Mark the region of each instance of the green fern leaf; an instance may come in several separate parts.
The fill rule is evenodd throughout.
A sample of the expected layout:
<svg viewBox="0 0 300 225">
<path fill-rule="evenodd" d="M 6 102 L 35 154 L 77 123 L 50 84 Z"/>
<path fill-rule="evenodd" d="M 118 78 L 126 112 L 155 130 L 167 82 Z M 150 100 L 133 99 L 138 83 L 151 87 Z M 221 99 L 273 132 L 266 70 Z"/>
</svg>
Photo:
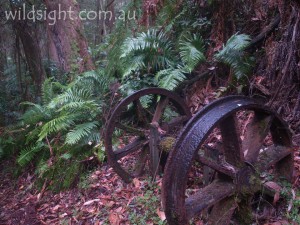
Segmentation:
<svg viewBox="0 0 300 225">
<path fill-rule="evenodd" d="M 83 100 L 91 99 L 92 98 L 92 94 L 89 90 L 85 89 L 80 89 L 75 86 L 71 88 L 70 88 L 63 93 L 59 95 L 49 103 L 47 107 L 51 109 L 55 108 L 59 108 L 63 105 L 70 102 L 79 102 Z"/>
<path fill-rule="evenodd" d="M 168 69 L 159 71 L 156 76 L 156 78 L 158 81 L 160 87 L 170 90 L 174 90 L 180 83 L 181 82 L 186 79 L 186 77 L 183 73 L 182 69 L 175 69 L 171 68 L 173 69 Z"/>
<path fill-rule="evenodd" d="M 41 130 L 42 127 L 38 125 L 36 126 L 38 127 L 36 127 L 32 130 L 26 134 L 26 139 L 25 144 L 27 145 L 37 140 L 39 136 L 38 135 L 40 134 Z"/>
<path fill-rule="evenodd" d="M 97 122 L 93 121 L 95 122 L 91 122 L 80 124 L 81 125 L 76 125 L 75 128 L 68 133 L 67 132 L 66 139 L 65 143 L 71 145 L 72 145 L 76 144 L 85 137 L 89 136 L 93 128 L 97 127 L 99 125 L 98 122 Z"/>
<path fill-rule="evenodd" d="M 121 49 L 122 52 L 120 58 L 123 61 L 125 69 L 124 68 L 123 77 L 131 73 L 131 71 L 136 71 L 140 70 L 149 71 L 149 70 L 156 71 L 167 68 L 174 65 L 173 52 L 172 45 L 167 36 L 165 32 L 159 31 L 155 29 L 151 29 L 146 32 L 139 33 L 135 38 L 127 38 L 124 42 Z"/>
<path fill-rule="evenodd" d="M 186 69 L 191 73 L 200 62 L 204 62 L 206 59 L 203 53 L 204 49 L 204 42 L 201 37 L 192 34 L 188 32 L 187 34 L 183 35 L 183 36 L 179 42 L 179 47 L 181 59 L 184 64 Z"/>
<path fill-rule="evenodd" d="M 42 150 L 42 149 L 45 145 L 41 142 L 37 142 L 37 144 L 23 149 L 20 153 L 19 157 L 17 158 L 17 162 L 20 166 L 24 166 L 28 164 L 34 158 L 38 152 Z"/>
<path fill-rule="evenodd" d="M 244 51 L 247 46 L 249 45 L 251 40 L 249 36 L 244 34 L 240 34 L 240 35 L 235 34 L 228 40 L 226 44 L 221 51 L 218 52 L 215 56 L 216 60 L 217 60 L 225 64 L 230 66 L 232 69 L 236 78 L 239 79 L 247 75 L 251 71 L 252 63 L 249 57 L 247 57 Z"/>
<path fill-rule="evenodd" d="M 55 132 L 66 130 L 75 124 L 75 118 L 79 115 L 73 114 L 72 115 L 66 114 L 68 115 L 63 115 L 57 118 L 55 118 L 43 125 L 41 132 L 40 132 L 38 141 L 42 141 L 45 137 Z"/>
<path fill-rule="evenodd" d="M 99 104 L 98 104 L 93 100 L 90 101 L 81 101 L 77 102 L 73 101 L 69 103 L 66 104 L 59 109 L 58 112 L 65 111 L 69 111 L 76 110 L 77 112 L 82 111 L 88 110 L 89 111 L 99 111 L 100 114 L 100 109 L 101 109 Z"/>
<path fill-rule="evenodd" d="M 48 120 L 48 119 L 52 117 L 53 113 L 53 111 L 44 106 L 29 102 L 24 102 L 20 104 L 23 105 L 31 106 L 31 108 L 29 109 L 23 114 L 21 118 L 24 124 L 25 123 L 27 125 L 34 125 L 42 121 Z"/>
</svg>

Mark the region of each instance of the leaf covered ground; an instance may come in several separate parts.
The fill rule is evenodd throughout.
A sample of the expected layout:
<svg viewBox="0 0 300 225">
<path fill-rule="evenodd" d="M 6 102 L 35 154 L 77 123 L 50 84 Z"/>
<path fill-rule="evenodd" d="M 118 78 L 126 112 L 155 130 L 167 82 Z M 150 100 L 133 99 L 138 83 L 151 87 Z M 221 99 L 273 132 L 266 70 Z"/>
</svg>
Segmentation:
<svg viewBox="0 0 300 225">
<path fill-rule="evenodd" d="M 120 224 L 165 224 L 165 217 L 160 205 L 160 194 L 161 178 L 154 182 L 145 177 L 138 179 L 134 179 L 131 184 L 124 183 L 112 170 L 107 164 L 100 166 L 95 170 L 84 177 L 77 188 L 58 193 L 54 193 L 47 191 L 45 186 L 42 190 L 35 189 L 34 184 L 35 179 L 31 173 L 25 173 L 18 179 L 12 179 L 12 174 L 9 170 L 9 162 L 6 162 L 1 165 L 0 204 L 0 224 L 28 224 L 32 225 L 43 224 L 111 224 L 115 225 Z"/>
<path fill-rule="evenodd" d="M 154 183 L 147 176 L 135 179 L 129 184 L 124 183 L 113 171 L 106 163 L 87 174 L 82 178 L 78 188 L 58 193 L 49 192 L 45 185 L 40 191 L 34 187 L 35 177 L 29 172 L 25 172 L 19 179 L 14 179 L 10 169 L 10 161 L 6 162 L 2 162 L 0 175 L 1 179 L 0 190 L 0 224 L 10 225 L 15 224 L 28 224 L 32 225 L 43 224 L 108 224 L 116 225 L 123 224 L 166 224 L 165 216 L 161 207 L 160 200 L 160 189 L 162 180 L 159 178 Z M 299 188 L 300 182 L 299 178 L 300 174 L 300 157 L 298 153 L 295 156 L 295 174 L 296 180 L 291 190 L 296 193 Z M 287 220 L 280 217 L 276 218 L 270 217 L 268 224 L 288 224 Z M 291 215 L 294 202 L 300 201 L 300 197 L 295 195 L 293 200 L 287 203 Z M 278 204 L 283 200 L 279 199 Z M 196 224 L 202 224 L 200 221 Z"/>
</svg>

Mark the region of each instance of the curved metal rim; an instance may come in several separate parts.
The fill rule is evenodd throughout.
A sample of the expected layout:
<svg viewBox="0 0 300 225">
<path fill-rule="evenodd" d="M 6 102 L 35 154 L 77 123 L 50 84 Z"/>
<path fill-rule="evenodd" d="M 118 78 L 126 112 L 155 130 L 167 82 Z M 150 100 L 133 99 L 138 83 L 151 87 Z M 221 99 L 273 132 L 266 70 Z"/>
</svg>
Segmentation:
<svg viewBox="0 0 300 225">
<path fill-rule="evenodd" d="M 182 115 L 186 115 L 191 118 L 191 114 L 183 100 L 179 96 L 172 92 L 165 89 L 159 88 L 147 88 L 138 91 L 129 96 L 124 99 L 117 105 L 112 113 L 107 125 L 106 129 L 105 138 L 105 147 L 108 158 L 109 163 L 120 176 L 127 182 L 131 182 L 132 176 L 123 169 L 116 160 L 115 155 L 112 149 L 112 145 L 111 136 L 114 130 L 116 116 L 117 117 L 121 114 L 121 109 L 140 97 L 151 94 L 155 94 L 167 96 L 170 100 L 178 109 Z"/>
<path fill-rule="evenodd" d="M 285 122 L 279 118 L 277 114 L 254 101 L 254 100 L 247 97 L 239 96 L 229 96 L 215 101 L 210 104 L 197 113 L 186 125 L 177 139 L 177 141 L 168 158 L 165 173 L 163 178 L 162 199 L 168 221 L 171 224 L 183 224 L 187 223 L 184 214 L 178 215 L 178 212 L 185 212 L 184 203 L 185 199 L 184 194 L 187 182 L 187 174 L 191 166 L 195 154 L 197 150 L 203 143 L 214 127 L 228 116 L 240 110 L 257 110 L 265 113 L 274 115 L 274 123 L 282 128 L 283 133 L 279 143 L 283 144 L 286 146 L 291 146 L 291 135 Z M 209 116 L 214 110 L 216 117 L 210 118 Z M 168 215 L 173 215 L 175 218 L 168 218 Z M 172 196 L 177 196 L 176 199 L 172 199 Z"/>
</svg>

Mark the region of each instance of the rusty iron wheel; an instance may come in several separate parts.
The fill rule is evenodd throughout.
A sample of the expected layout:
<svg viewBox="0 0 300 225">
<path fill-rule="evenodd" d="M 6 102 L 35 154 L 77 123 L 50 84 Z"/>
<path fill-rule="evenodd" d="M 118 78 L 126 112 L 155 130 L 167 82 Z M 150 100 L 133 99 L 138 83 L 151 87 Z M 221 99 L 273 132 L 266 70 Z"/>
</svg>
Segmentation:
<svg viewBox="0 0 300 225">
<path fill-rule="evenodd" d="M 286 124 L 271 110 L 257 103 L 252 99 L 240 96 L 230 96 L 215 101 L 207 106 L 195 115 L 186 125 L 177 140 L 176 144 L 170 154 L 167 162 L 163 179 L 162 194 L 162 200 L 167 220 L 170 225 L 181 225 L 188 224 L 191 219 L 198 219 L 204 220 L 209 224 L 230 224 L 234 220 L 238 224 L 246 224 L 254 218 L 251 217 L 253 208 L 250 203 L 254 196 L 267 194 L 274 195 L 280 187 L 276 179 L 282 177 L 291 182 L 293 167 L 293 149 L 289 130 Z"/>
<path fill-rule="evenodd" d="M 108 158 L 110 164 L 114 170 L 124 181 L 129 182 L 135 177 L 140 176 L 144 171 L 147 166 L 154 177 L 158 170 L 161 153 L 158 147 L 160 140 L 165 137 L 176 137 L 186 122 L 190 119 L 191 115 L 187 107 L 182 99 L 174 93 L 161 88 L 147 88 L 136 92 L 121 101 L 115 108 L 107 124 L 105 135 L 105 148 Z"/>
</svg>

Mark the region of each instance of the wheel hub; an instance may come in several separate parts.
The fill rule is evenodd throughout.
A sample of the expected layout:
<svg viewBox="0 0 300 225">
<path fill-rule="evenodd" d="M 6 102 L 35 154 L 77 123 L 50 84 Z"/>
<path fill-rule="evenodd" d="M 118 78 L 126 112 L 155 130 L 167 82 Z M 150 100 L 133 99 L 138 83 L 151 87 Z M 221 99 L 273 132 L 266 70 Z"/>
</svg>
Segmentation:
<svg viewBox="0 0 300 225">
<path fill-rule="evenodd" d="M 239 170 L 234 181 L 234 182 L 236 185 L 236 189 L 238 193 L 238 194 L 243 195 L 253 194 L 261 189 L 261 183 L 259 174 L 255 170 L 252 166 L 246 164 L 246 165 Z"/>
</svg>

